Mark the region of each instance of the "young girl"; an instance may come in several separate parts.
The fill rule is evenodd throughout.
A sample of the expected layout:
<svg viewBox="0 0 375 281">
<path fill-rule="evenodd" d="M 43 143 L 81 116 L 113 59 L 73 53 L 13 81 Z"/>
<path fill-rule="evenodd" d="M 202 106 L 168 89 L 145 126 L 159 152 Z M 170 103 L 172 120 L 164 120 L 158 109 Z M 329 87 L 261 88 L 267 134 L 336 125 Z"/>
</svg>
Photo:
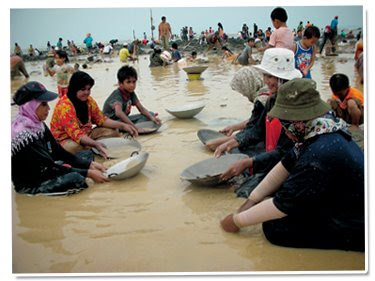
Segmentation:
<svg viewBox="0 0 375 281">
<path fill-rule="evenodd" d="M 57 79 L 57 86 L 59 98 L 67 94 L 68 88 L 70 78 L 74 71 L 74 69 L 71 65 L 67 64 L 69 61 L 67 53 L 65 51 L 57 50 L 55 56 L 55 65 L 51 68 L 47 68 L 47 70 L 50 76 L 54 76 L 56 73 Z"/>
</svg>

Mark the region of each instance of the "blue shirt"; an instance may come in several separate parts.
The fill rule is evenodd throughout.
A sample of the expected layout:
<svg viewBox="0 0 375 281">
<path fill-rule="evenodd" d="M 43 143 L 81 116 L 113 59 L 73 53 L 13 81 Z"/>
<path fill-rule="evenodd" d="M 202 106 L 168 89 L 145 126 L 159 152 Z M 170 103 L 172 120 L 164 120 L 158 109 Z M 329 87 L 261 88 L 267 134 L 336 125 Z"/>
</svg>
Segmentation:
<svg viewBox="0 0 375 281">
<path fill-rule="evenodd" d="M 330 24 L 332 30 L 336 30 L 337 29 L 338 21 L 337 19 L 333 19 L 331 22 L 331 26 Z"/>
<path fill-rule="evenodd" d="M 173 51 L 172 54 L 172 60 L 175 62 L 179 61 L 182 57 L 179 51 L 177 50 L 175 51 Z"/>
<path fill-rule="evenodd" d="M 86 44 L 86 47 L 92 47 L 92 43 L 93 39 L 90 35 L 90 37 L 86 37 L 83 42 L 84 43 Z"/>
</svg>

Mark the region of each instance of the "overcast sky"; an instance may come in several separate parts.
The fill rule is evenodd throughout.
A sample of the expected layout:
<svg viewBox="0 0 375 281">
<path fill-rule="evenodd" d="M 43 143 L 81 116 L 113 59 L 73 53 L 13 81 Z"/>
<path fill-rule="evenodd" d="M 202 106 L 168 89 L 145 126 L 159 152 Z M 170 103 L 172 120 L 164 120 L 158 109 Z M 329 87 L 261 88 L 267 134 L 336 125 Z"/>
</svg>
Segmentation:
<svg viewBox="0 0 375 281">
<path fill-rule="evenodd" d="M 54 46 L 59 37 L 63 37 L 65 45 L 67 39 L 74 40 L 77 44 L 81 44 L 87 32 L 91 32 L 95 41 L 108 41 L 112 39 L 127 40 L 133 39 L 133 29 L 137 38 L 141 38 L 145 31 L 150 38 L 150 8 L 143 8 L 54 8 L 32 9 L 10 9 L 10 30 L 11 48 L 16 41 L 23 48 L 27 48 L 31 43 L 36 47 L 45 47 L 48 40 Z M 157 36 L 157 29 L 161 16 L 165 15 L 172 28 L 173 34 L 179 34 L 182 26 L 192 26 L 194 31 L 199 32 L 212 26 L 216 30 L 218 21 L 223 24 L 225 32 L 229 34 L 236 34 L 241 28 L 243 23 L 247 24 L 252 31 L 254 21 L 261 28 L 265 29 L 272 24 L 270 18 L 270 13 L 275 6 L 258 7 L 239 6 L 234 7 L 190 7 L 186 8 L 178 7 L 171 8 L 167 7 L 152 7 L 155 29 L 154 36 Z M 292 28 L 296 28 L 300 21 L 309 21 L 319 27 L 323 27 L 331 21 L 334 16 L 339 15 L 339 28 L 351 28 L 362 27 L 363 18 L 362 13 L 362 6 L 290 6 L 282 5 L 287 11 L 289 18 L 287 23 Z"/>
</svg>

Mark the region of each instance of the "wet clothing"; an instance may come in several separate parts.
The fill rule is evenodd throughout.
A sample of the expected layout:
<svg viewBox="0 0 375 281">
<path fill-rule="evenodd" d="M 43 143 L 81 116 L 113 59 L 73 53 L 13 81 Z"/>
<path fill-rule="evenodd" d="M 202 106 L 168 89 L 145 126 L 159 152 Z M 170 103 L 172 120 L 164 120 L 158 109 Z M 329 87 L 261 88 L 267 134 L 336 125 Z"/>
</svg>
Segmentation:
<svg viewBox="0 0 375 281">
<path fill-rule="evenodd" d="M 363 251 L 365 246 L 364 209 L 364 154 L 348 133 L 341 130 L 336 132 L 314 136 L 300 146 L 293 149 L 282 159 L 282 163 L 290 174 L 287 179 L 275 194 L 273 202 L 280 211 L 288 215 L 287 217 L 270 221 L 263 223 L 263 230 L 267 238 L 272 243 L 283 246 L 311 248 L 337 249 Z"/>
<path fill-rule="evenodd" d="M 51 129 L 52 133 L 56 140 L 62 144 L 67 140 L 71 139 L 77 143 L 80 143 L 80 139 L 85 135 L 91 135 L 93 125 L 101 126 L 105 122 L 107 118 L 100 110 L 95 100 L 89 95 L 88 99 L 86 103 L 87 107 L 86 116 L 87 114 L 87 122 L 82 123 L 79 118 L 75 108 L 72 101 L 71 101 L 66 94 L 65 96 L 61 97 L 55 107 L 51 120 Z"/>
<path fill-rule="evenodd" d="M 135 92 L 130 93 L 130 94 L 118 88 L 118 89 L 114 90 L 111 94 L 106 100 L 103 107 L 103 111 L 104 115 L 105 115 L 111 119 L 116 120 L 121 120 L 116 116 L 115 111 L 115 105 L 120 105 L 122 109 L 122 110 L 126 115 L 130 115 L 131 111 L 131 107 L 136 105 L 138 101 L 137 94 L 136 96 Z"/>
<path fill-rule="evenodd" d="M 180 52 L 177 50 L 173 51 L 172 52 L 172 60 L 175 62 L 179 61 L 182 57 Z"/>
<path fill-rule="evenodd" d="M 251 170 L 248 170 L 243 173 L 237 184 L 239 185 L 235 190 L 237 196 L 247 198 L 253 190 L 265 176 L 281 159 L 293 146 L 293 143 L 285 134 L 284 130 L 280 130 L 280 134 L 275 148 L 270 152 L 266 147 L 266 123 L 267 113 L 271 110 L 275 103 L 276 97 L 276 93 L 268 98 L 265 104 L 258 100 L 255 101 L 251 117 L 245 128 L 234 136 L 239 145 L 239 151 L 246 154 L 253 158 L 253 165 Z"/>
<path fill-rule="evenodd" d="M 17 192 L 29 194 L 37 194 L 41 193 L 48 194 L 62 194 L 71 193 L 88 187 L 85 180 L 92 158 L 85 159 L 74 155 L 66 151 L 57 143 L 47 126 L 43 123 L 44 129 L 37 134 L 23 133 L 16 138 L 12 139 L 12 181 Z M 62 163 L 66 163 L 76 168 L 74 168 L 62 165 Z"/>
<path fill-rule="evenodd" d="M 303 70 L 308 67 L 311 63 L 313 56 L 314 51 L 314 47 L 311 47 L 307 49 L 303 48 L 300 41 L 299 41 L 297 42 L 296 43 L 295 62 L 295 68 L 301 71 L 302 75 L 303 74 Z M 303 76 L 303 78 L 307 78 L 312 79 L 311 75 L 311 71 L 310 68 L 306 76 Z"/>
<path fill-rule="evenodd" d="M 347 108 L 347 104 L 350 99 L 354 100 L 361 111 L 362 112 L 359 124 L 362 124 L 364 120 L 364 100 L 363 93 L 360 91 L 352 87 L 349 87 L 349 90 L 347 95 L 344 100 L 345 101 L 340 101 L 339 98 L 332 94 L 331 99 L 331 105 L 332 109 L 336 112 L 336 115 L 344 120 L 348 123 L 351 124 L 352 122 L 351 117 Z"/>
<path fill-rule="evenodd" d="M 251 58 L 252 52 L 252 47 L 248 46 L 246 46 L 242 51 L 240 55 L 238 56 L 237 61 L 239 64 L 244 65 L 248 65 L 249 63 L 249 58 Z"/>
<path fill-rule="evenodd" d="M 150 56 L 150 63 L 149 67 L 163 66 L 163 62 L 164 63 L 160 56 L 162 54 L 153 52 Z"/>
</svg>

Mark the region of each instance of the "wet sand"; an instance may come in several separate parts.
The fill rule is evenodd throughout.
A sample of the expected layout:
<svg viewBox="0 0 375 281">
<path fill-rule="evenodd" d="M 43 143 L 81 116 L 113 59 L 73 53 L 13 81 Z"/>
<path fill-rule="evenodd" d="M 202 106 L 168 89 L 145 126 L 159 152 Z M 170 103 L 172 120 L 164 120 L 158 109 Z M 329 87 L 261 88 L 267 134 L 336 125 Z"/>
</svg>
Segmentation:
<svg viewBox="0 0 375 281">
<path fill-rule="evenodd" d="M 90 187 L 79 194 L 67 197 L 24 196 L 12 192 L 13 208 L 13 273 L 61 273 L 134 272 L 199 272 L 312 271 L 365 270 L 365 254 L 345 251 L 285 248 L 272 245 L 265 239 L 260 225 L 244 229 L 238 234 L 225 233 L 220 227 L 219 222 L 225 215 L 234 211 L 245 201 L 237 197 L 229 187 L 211 188 L 198 187 L 180 180 L 179 175 L 188 166 L 198 161 L 211 157 L 212 153 L 204 148 L 196 134 L 199 128 L 220 129 L 231 123 L 242 121 L 250 116 L 252 105 L 246 98 L 231 89 L 229 84 L 238 66 L 223 63 L 219 57 L 210 57 L 209 67 L 202 75 L 203 81 L 187 81 L 187 74 L 176 65 L 149 69 L 147 56 L 141 56 L 139 62 L 134 64 L 139 76 L 136 92 L 145 107 L 160 114 L 163 124 L 157 133 L 138 137 L 144 151 L 150 153 L 149 159 L 141 173 L 134 177 L 123 181 L 100 184 L 89 183 Z M 344 54 L 337 57 L 319 58 L 312 70 L 312 76 L 318 83 L 323 99 L 330 97 L 328 79 L 334 72 L 342 72 L 348 75 L 353 86 L 363 89 L 356 81 L 353 54 Z M 85 70 L 96 80 L 92 94 L 101 108 L 107 96 L 116 88 L 116 73 L 121 65 L 117 57 L 110 63 L 94 64 L 91 69 Z M 193 119 L 177 119 L 165 111 L 166 107 L 202 100 L 207 106 Z M 31 75 L 30 80 L 40 81 L 50 90 L 56 90 L 56 82 L 54 78 L 31 73 L 35 71 L 42 71 L 42 62 L 27 62 L 26 67 Z M 11 83 L 13 93 L 24 81 L 19 80 Z M 49 119 L 56 102 L 52 102 Z M 12 118 L 16 113 L 16 109 L 12 108 Z"/>
</svg>

